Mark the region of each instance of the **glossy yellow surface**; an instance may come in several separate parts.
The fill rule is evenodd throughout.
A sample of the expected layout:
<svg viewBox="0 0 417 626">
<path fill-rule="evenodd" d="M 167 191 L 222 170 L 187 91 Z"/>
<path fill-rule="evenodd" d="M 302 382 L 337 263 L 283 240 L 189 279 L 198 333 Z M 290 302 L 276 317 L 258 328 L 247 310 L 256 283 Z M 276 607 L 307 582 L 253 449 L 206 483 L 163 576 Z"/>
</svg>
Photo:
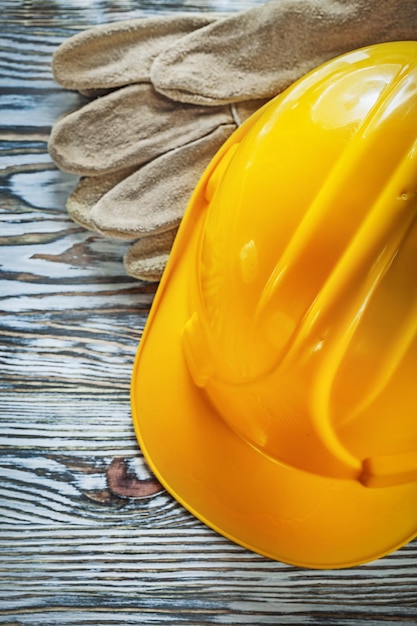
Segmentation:
<svg viewBox="0 0 417 626">
<path fill-rule="evenodd" d="M 173 495 L 206 524 L 248 548 L 281 561 L 313 568 L 345 567 L 375 559 L 403 545 L 417 534 L 417 148 L 417 42 L 383 44 L 352 52 L 330 62 L 305 77 L 258 112 L 229 139 L 206 170 L 190 202 L 160 286 L 138 352 L 132 380 L 132 408 L 137 438 L 154 472 Z"/>
</svg>

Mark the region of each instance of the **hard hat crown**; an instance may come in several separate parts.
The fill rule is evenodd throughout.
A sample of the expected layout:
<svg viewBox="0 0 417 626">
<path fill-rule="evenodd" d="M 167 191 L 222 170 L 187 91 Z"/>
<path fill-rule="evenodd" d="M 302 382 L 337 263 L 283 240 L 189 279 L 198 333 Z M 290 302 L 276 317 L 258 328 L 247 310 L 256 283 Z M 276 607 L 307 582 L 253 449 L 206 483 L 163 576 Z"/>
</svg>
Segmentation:
<svg viewBox="0 0 417 626">
<path fill-rule="evenodd" d="M 325 476 L 357 479 L 369 486 L 386 486 L 417 480 L 417 391 L 414 384 L 417 359 L 417 45 L 415 41 L 374 46 L 347 54 L 316 70 L 266 106 L 241 129 L 204 180 L 194 201 L 200 203 L 205 228 L 195 250 L 196 262 L 190 271 L 192 313 L 183 330 L 183 350 L 193 379 L 205 392 L 222 417 L 241 437 L 278 462 Z"/>
</svg>

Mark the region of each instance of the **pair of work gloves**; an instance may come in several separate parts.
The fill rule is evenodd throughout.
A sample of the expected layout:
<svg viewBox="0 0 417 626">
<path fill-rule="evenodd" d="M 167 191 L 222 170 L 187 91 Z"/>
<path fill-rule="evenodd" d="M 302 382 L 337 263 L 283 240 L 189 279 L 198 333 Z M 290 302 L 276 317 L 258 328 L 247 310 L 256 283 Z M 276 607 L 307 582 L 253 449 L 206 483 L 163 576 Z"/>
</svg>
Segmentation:
<svg viewBox="0 0 417 626">
<path fill-rule="evenodd" d="M 230 134 L 254 111 L 311 69 L 340 54 L 363 46 L 386 41 L 417 39 L 417 0 L 272 0 L 242 12 L 227 14 L 204 13 L 194 14 L 180 13 L 113 23 L 93 28 L 69 38 L 56 50 L 53 60 L 53 75 L 60 85 L 89 97 L 90 102 L 54 122 L 49 142 L 49 152 L 58 168 L 82 177 L 67 201 L 67 210 L 74 221 L 105 236 L 132 240 L 123 261 L 128 274 L 142 280 L 159 280 L 167 260 L 178 227 L 192 192 L 208 163 Z"/>
</svg>

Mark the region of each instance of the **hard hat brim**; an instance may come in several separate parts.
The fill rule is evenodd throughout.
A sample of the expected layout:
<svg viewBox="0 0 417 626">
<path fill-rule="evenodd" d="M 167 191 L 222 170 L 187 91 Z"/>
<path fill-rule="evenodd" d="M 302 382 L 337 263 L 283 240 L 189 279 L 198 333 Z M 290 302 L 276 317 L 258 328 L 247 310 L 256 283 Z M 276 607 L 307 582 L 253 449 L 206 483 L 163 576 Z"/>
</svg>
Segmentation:
<svg viewBox="0 0 417 626">
<path fill-rule="evenodd" d="M 417 482 L 392 487 L 368 488 L 353 480 L 340 480 L 318 476 L 289 467 L 273 460 L 252 446 L 231 430 L 211 405 L 203 390 L 197 387 L 191 377 L 183 353 L 181 335 L 184 326 L 191 314 L 187 292 L 189 281 L 189 268 L 195 265 L 196 248 L 204 225 L 200 204 L 202 191 L 211 172 L 238 135 L 230 138 L 212 162 L 196 189 L 180 228 L 171 256 L 155 298 L 136 358 L 132 377 L 131 400 L 134 426 L 140 447 L 153 472 L 167 490 L 187 509 L 211 528 L 240 545 L 270 558 L 297 566 L 320 569 L 350 567 L 379 558 L 407 543 L 417 534 Z"/>
</svg>

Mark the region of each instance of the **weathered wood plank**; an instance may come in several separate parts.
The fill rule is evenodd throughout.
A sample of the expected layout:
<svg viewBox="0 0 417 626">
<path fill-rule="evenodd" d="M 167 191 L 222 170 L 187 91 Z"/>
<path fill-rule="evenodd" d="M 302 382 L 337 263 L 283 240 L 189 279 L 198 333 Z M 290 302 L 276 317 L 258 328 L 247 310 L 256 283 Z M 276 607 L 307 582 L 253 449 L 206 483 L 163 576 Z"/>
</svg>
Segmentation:
<svg viewBox="0 0 417 626">
<path fill-rule="evenodd" d="M 189 607 L 191 615 L 198 606 L 201 594 L 212 603 L 216 601 L 217 610 L 229 616 L 241 605 L 246 606 L 250 616 L 246 623 L 255 623 L 260 614 L 279 615 L 291 614 L 310 618 L 303 623 L 314 623 L 315 613 L 334 619 L 336 623 L 364 623 L 359 620 L 411 623 L 416 616 L 415 595 L 415 579 L 407 574 L 408 561 L 416 555 L 411 546 L 385 560 L 359 568 L 337 572 L 307 572 L 263 559 L 227 542 L 191 520 L 177 518 L 174 510 L 165 509 L 165 526 L 143 525 L 140 519 L 134 519 L 135 511 L 124 511 L 125 521 L 114 524 L 104 510 L 101 523 L 96 526 L 74 525 L 69 529 L 67 524 L 50 528 L 34 524 L 21 527 L 31 536 L 19 551 L 9 549 L 19 540 L 18 534 L 7 528 L 2 538 L 6 544 L 4 555 L 9 554 L 10 584 L 17 583 L 18 589 L 8 595 L 5 609 L 25 608 L 22 593 L 40 593 L 41 599 L 54 605 L 61 600 L 63 594 L 70 594 L 77 599 L 77 607 L 94 605 L 91 595 L 103 606 L 114 604 L 127 608 L 140 597 L 149 595 L 154 598 L 154 606 L 159 611 L 168 597 L 172 607 L 180 605 L 185 613 Z M 25 583 L 23 590 L 18 584 L 23 572 Z M 402 590 L 402 602 L 398 603 L 398 587 Z M 350 621 L 341 619 L 344 614 Z M 236 623 L 225 619 L 224 623 Z"/>
</svg>

